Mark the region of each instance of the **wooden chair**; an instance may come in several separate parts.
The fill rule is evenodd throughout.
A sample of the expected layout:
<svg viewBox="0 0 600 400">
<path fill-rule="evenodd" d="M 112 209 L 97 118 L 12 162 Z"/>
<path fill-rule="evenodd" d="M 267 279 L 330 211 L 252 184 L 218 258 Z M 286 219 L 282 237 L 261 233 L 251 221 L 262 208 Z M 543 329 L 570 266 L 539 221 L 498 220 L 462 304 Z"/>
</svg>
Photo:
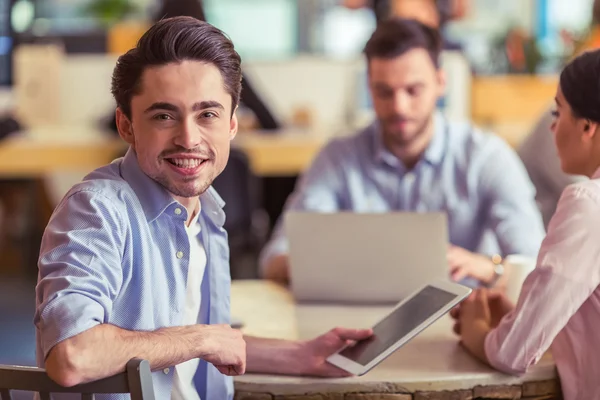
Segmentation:
<svg viewBox="0 0 600 400">
<path fill-rule="evenodd" d="M 94 394 L 130 393 L 132 400 L 155 400 L 150 367 L 148 361 L 133 358 L 127 365 L 125 372 L 100 380 L 67 388 L 59 385 L 50 379 L 44 369 L 32 367 L 12 366 L 0 365 L 0 400 L 13 400 L 10 390 L 17 390 L 35 392 L 39 393 L 41 400 L 51 400 L 50 393 L 76 393 L 81 394 L 81 400 L 94 400 Z"/>
</svg>

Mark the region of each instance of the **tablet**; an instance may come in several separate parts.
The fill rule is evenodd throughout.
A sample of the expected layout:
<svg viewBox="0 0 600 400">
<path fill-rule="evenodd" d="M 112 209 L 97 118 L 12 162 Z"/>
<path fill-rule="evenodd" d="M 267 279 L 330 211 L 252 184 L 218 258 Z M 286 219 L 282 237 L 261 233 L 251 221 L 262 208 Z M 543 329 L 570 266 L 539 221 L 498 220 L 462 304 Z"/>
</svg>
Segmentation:
<svg viewBox="0 0 600 400">
<path fill-rule="evenodd" d="M 373 326 L 373 336 L 369 338 L 358 342 L 354 345 L 345 347 L 328 357 L 327 361 L 334 365 L 355 375 L 362 375 L 378 364 L 454 307 L 471 293 L 471 289 L 462 285 L 449 281 L 433 282 L 424 286 L 399 303 L 389 314 Z"/>
</svg>

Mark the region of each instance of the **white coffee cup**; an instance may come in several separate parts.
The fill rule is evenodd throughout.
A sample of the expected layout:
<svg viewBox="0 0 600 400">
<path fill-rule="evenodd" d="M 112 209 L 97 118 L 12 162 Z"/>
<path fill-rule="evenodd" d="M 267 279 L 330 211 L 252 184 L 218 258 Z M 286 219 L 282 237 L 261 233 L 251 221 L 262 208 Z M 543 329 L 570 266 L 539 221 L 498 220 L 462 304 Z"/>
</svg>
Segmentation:
<svg viewBox="0 0 600 400">
<path fill-rule="evenodd" d="M 504 263 L 507 268 L 508 278 L 506 290 L 506 295 L 512 302 L 516 304 L 524 282 L 529 274 L 536 266 L 536 258 L 517 254 L 510 255 L 505 258 Z"/>
</svg>

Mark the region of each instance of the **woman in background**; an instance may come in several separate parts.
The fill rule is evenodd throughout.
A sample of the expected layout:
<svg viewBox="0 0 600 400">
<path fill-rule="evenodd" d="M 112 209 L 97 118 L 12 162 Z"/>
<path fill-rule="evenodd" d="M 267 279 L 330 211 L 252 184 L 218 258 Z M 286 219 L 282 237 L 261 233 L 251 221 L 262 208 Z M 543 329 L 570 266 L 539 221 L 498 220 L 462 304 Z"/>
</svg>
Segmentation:
<svg viewBox="0 0 600 400">
<path fill-rule="evenodd" d="M 525 280 L 516 308 L 502 294 L 478 290 L 451 313 L 456 320 L 455 330 L 461 337 L 462 344 L 477 358 L 503 372 L 516 375 L 525 373 L 530 366 L 536 363 L 550 347 L 560 376 L 564 400 L 600 399 L 600 386 L 597 381 L 600 373 L 600 334 L 600 227 L 600 49 L 581 55 L 568 64 L 561 74 L 555 100 L 556 104 L 552 128 L 562 170 L 566 173 L 586 176 L 592 179 L 569 185 L 564 191 L 558 203 L 556 213 L 549 223 L 547 236 L 542 244 L 536 267 Z"/>
</svg>

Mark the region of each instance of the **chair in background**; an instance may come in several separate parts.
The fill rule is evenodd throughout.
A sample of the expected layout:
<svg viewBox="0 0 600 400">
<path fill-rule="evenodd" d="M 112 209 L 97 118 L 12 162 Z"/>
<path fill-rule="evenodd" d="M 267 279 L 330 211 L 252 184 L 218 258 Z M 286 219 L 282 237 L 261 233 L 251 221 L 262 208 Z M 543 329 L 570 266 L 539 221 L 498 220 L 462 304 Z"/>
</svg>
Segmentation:
<svg viewBox="0 0 600 400">
<path fill-rule="evenodd" d="M 50 393 L 70 393 L 81 394 L 82 400 L 93 400 L 95 394 L 129 393 L 132 400 L 155 400 L 150 367 L 148 361 L 138 359 L 134 359 L 128 362 L 125 372 L 97 381 L 68 388 L 60 386 L 49 378 L 45 370 L 40 368 L 15 366 L 6 366 L 0 365 L 0 400 L 12 400 L 11 391 L 15 390 L 35 392 L 40 393 L 40 400 L 51 400 Z"/>
<path fill-rule="evenodd" d="M 260 208 L 260 180 L 252 173 L 248 158 L 244 152 L 238 149 L 232 148 L 226 168 L 213 182 L 213 186 L 225 202 L 224 210 L 226 215 L 224 227 L 228 234 L 230 253 L 231 274 L 233 279 L 251 279 L 258 277 L 257 263 L 258 255 L 268 235 L 268 218 L 265 211 Z"/>
</svg>

